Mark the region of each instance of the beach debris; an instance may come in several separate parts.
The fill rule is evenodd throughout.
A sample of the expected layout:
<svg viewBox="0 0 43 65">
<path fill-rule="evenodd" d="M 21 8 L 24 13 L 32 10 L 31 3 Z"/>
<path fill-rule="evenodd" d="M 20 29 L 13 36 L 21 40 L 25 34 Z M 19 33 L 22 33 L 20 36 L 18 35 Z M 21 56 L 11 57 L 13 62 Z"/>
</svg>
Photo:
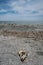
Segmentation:
<svg viewBox="0 0 43 65">
<path fill-rule="evenodd" d="M 18 54 L 20 58 L 20 59 L 22 62 L 26 59 L 28 54 L 27 54 L 25 50 L 23 50 L 23 49 L 19 51 Z"/>
</svg>

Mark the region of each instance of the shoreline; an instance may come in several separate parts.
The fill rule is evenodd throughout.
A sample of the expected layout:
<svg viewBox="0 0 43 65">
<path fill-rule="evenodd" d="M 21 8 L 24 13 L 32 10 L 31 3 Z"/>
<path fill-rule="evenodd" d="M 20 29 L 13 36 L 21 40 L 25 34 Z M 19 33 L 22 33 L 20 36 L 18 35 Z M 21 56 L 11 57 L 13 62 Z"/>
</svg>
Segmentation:
<svg viewBox="0 0 43 65">
<path fill-rule="evenodd" d="M 7 36 L 15 36 L 17 37 L 30 38 L 38 40 L 36 39 L 42 39 L 43 41 L 43 25 L 37 25 L 39 24 L 35 25 L 24 25 L 12 24 L 0 24 L 0 35 Z"/>
</svg>

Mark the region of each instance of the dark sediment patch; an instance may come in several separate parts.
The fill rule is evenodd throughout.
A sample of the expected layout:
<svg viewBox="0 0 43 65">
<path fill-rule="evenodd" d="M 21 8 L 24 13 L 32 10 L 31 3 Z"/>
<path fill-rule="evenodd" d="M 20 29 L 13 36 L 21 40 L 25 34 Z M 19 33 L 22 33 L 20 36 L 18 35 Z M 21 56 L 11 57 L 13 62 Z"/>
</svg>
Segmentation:
<svg viewBox="0 0 43 65">
<path fill-rule="evenodd" d="M 37 51 L 36 53 L 41 56 L 43 56 L 43 52 L 41 51 Z"/>
<path fill-rule="evenodd" d="M 30 32 L 24 31 L 25 32 L 18 31 L 12 30 L 14 31 L 10 30 L 2 30 L 1 32 L 0 30 L 0 35 L 9 36 L 14 36 L 27 38 L 31 38 L 35 40 L 39 40 L 37 39 L 41 40 L 39 39 L 43 40 L 43 31 L 28 31 Z"/>
</svg>

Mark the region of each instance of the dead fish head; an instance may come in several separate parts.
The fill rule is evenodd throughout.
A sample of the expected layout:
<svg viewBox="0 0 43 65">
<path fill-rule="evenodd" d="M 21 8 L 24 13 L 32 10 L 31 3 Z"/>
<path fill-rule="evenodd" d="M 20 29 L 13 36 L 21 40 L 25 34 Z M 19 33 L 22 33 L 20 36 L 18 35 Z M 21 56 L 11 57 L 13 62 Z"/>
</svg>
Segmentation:
<svg viewBox="0 0 43 65">
<path fill-rule="evenodd" d="M 18 53 L 19 56 L 21 61 L 23 62 L 26 58 L 27 56 L 27 54 L 25 50 L 20 50 Z"/>
</svg>

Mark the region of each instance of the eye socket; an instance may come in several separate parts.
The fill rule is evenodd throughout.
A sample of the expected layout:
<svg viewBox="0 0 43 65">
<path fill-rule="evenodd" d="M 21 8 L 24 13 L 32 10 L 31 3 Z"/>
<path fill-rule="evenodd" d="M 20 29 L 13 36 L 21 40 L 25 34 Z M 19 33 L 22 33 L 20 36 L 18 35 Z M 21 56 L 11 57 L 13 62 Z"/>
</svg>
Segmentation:
<svg viewBox="0 0 43 65">
<path fill-rule="evenodd" d="M 22 55 L 26 54 L 24 53 L 26 52 L 22 52 Z"/>
</svg>

